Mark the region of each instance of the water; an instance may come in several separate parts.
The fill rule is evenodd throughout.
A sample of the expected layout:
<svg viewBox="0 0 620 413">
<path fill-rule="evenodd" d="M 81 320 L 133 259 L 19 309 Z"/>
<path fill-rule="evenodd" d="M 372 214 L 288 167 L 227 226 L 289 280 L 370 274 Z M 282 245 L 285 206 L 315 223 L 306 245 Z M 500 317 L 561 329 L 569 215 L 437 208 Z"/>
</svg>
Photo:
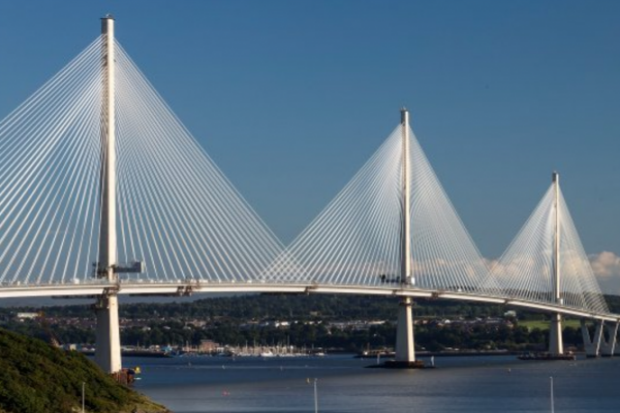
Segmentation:
<svg viewBox="0 0 620 413">
<path fill-rule="evenodd" d="M 318 379 L 319 412 L 342 413 L 346 412 L 435 413 L 465 412 L 478 413 L 497 412 L 508 413 L 551 412 L 549 376 L 554 376 L 555 409 L 556 413 L 599 412 L 620 412 L 620 359 L 605 359 L 549 362 L 519 361 L 512 357 L 469 357 L 435 358 L 437 370 L 392 370 L 363 368 L 376 361 L 355 359 L 351 355 L 319 358 L 242 358 L 194 357 L 167 359 L 124 359 L 125 364 L 142 366 L 142 379 L 136 383 L 136 389 L 168 407 L 175 413 L 232 412 L 314 412 L 313 379 Z"/>
</svg>

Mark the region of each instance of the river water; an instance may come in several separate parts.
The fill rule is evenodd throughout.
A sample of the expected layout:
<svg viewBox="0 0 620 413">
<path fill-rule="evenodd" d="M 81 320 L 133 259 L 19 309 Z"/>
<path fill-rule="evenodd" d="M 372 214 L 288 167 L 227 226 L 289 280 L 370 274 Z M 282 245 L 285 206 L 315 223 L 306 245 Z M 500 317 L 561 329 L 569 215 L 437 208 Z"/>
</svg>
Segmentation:
<svg viewBox="0 0 620 413">
<path fill-rule="evenodd" d="M 142 370 L 141 379 L 135 384 L 136 389 L 171 409 L 175 413 L 232 412 L 314 412 L 314 379 L 317 379 L 318 412 L 342 413 L 346 412 L 441 413 L 459 412 L 466 413 L 508 413 L 551 412 L 550 377 L 553 376 L 555 413 L 620 412 L 620 358 L 567 361 L 518 361 L 514 356 L 452 357 L 435 358 L 436 369 L 414 370 L 392 370 L 364 368 L 376 361 L 356 359 L 349 355 L 329 355 L 325 357 L 279 358 L 182 357 L 169 359 L 124 358 L 125 366 L 139 365 Z"/>
</svg>

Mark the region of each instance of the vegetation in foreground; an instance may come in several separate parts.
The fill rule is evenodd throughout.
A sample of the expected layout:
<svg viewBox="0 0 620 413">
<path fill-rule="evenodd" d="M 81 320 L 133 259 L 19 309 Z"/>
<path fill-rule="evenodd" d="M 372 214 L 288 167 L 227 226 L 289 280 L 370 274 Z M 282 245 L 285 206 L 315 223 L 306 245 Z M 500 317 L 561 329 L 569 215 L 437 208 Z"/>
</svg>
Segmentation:
<svg viewBox="0 0 620 413">
<path fill-rule="evenodd" d="M 75 352 L 65 352 L 49 345 L 42 341 L 0 329 L 0 413 L 61 413 L 81 411 L 82 383 L 85 383 L 85 410 L 90 413 L 163 413 L 167 411 L 163 406 L 153 403 L 144 396 L 124 386 L 117 383 L 83 355 Z"/>
</svg>

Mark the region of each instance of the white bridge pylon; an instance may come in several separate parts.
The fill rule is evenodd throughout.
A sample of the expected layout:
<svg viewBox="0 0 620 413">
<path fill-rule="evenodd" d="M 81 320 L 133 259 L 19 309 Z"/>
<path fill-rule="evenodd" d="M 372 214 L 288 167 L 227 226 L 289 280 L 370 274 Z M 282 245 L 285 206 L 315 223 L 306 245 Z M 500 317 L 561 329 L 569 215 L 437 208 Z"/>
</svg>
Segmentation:
<svg viewBox="0 0 620 413">
<path fill-rule="evenodd" d="M 504 295 L 526 303 L 542 303 L 588 311 L 594 313 L 608 313 L 609 310 L 582 245 L 560 188 L 559 175 L 554 171 L 551 186 L 512 243 L 492 268 L 491 275 L 501 286 Z M 562 331 L 562 315 L 556 312 L 551 314 L 551 320 L 549 332 L 549 354 L 556 356 L 564 354 Z M 611 347 L 613 352 L 616 331 L 614 330 Z"/>
<path fill-rule="evenodd" d="M 320 285 L 372 286 L 378 288 L 451 292 L 463 294 L 500 296 L 500 289 L 489 276 L 488 268 L 447 196 L 409 125 L 409 112 L 404 108 L 401 112 L 401 123 L 390 135 L 370 159 L 336 197 L 266 271 L 265 276 L 276 282 L 310 282 Z M 415 356 L 411 297 L 402 297 L 398 312 L 398 324 L 396 342 L 396 363 L 401 367 L 416 367 Z"/>
<path fill-rule="evenodd" d="M 492 266 L 491 276 L 501 286 L 502 295 L 526 302 L 557 305 L 602 314 L 609 313 L 609 310 L 582 245 L 559 185 L 559 178 L 554 174 L 556 178 L 522 228 L 505 252 Z"/>
<path fill-rule="evenodd" d="M 54 285 L 69 285 L 80 288 L 90 285 L 106 285 L 96 302 L 97 328 L 96 361 L 105 372 L 112 373 L 121 370 L 121 360 L 117 297 L 122 281 L 143 282 L 146 288 L 153 282 L 249 282 L 279 255 L 283 246 L 249 206 L 171 111 L 114 38 L 114 19 L 107 15 L 102 21 L 102 35 L 11 114 L 0 122 L 0 289 L 18 287 L 28 295 L 39 294 L 36 290 Z"/>
</svg>

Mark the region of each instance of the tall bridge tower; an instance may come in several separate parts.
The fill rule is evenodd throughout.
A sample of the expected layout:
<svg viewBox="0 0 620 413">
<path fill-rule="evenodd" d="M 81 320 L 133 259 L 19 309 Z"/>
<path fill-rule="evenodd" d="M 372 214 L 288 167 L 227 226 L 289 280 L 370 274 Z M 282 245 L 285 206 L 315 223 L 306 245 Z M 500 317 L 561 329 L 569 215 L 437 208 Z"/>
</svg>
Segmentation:
<svg viewBox="0 0 620 413">
<path fill-rule="evenodd" d="M 116 163 L 115 130 L 115 58 L 114 19 L 110 14 L 102 19 L 102 57 L 103 85 L 101 119 L 101 144 L 102 156 L 100 182 L 101 212 L 99 247 L 99 256 L 96 270 L 97 276 L 112 282 L 116 281 L 117 277 L 115 268 L 117 260 L 116 207 Z M 113 290 L 99 297 L 95 305 L 97 325 L 96 334 L 96 350 L 95 359 L 97 364 L 105 371 L 109 373 L 118 372 L 122 368 L 121 359 L 119 321 L 118 312 L 118 297 Z"/>
</svg>

